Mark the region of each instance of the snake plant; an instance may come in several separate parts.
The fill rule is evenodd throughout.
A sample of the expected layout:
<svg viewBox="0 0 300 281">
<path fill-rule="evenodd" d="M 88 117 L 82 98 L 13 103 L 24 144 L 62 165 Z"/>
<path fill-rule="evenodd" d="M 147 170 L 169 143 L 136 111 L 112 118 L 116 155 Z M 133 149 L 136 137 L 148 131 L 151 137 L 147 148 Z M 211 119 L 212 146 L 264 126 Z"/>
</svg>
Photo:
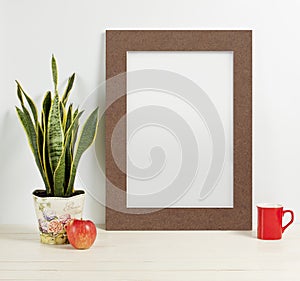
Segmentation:
<svg viewBox="0 0 300 281">
<path fill-rule="evenodd" d="M 55 58 L 52 54 L 52 60 L 51 60 L 54 89 L 53 93 L 47 91 L 43 99 L 41 112 L 39 118 L 37 107 L 30 97 L 23 89 L 17 80 L 17 95 L 20 101 L 20 107 L 16 107 L 17 114 L 22 125 L 23 125 L 27 138 L 36 163 L 45 185 L 47 196 L 54 196 L 63 197 L 72 196 L 74 192 L 74 183 L 79 161 L 82 155 L 94 141 L 98 122 L 98 107 L 91 113 L 85 122 L 80 133 L 78 135 L 79 125 L 79 120 L 83 112 L 78 109 L 74 109 L 72 104 L 67 104 L 68 100 L 75 78 L 75 72 L 69 78 L 64 92 L 61 98 L 58 92 L 58 72 Z"/>
</svg>

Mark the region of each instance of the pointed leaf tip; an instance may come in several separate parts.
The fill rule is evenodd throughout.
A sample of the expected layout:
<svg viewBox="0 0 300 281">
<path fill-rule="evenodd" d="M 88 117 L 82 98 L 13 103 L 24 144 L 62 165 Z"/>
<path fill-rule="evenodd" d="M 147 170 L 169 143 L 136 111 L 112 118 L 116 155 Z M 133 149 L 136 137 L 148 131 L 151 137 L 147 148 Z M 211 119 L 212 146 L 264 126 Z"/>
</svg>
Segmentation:
<svg viewBox="0 0 300 281">
<path fill-rule="evenodd" d="M 56 60 L 53 54 L 52 55 L 51 65 L 52 67 L 52 72 L 54 87 L 56 94 L 57 92 L 58 76 L 58 72 L 57 67 Z"/>
</svg>

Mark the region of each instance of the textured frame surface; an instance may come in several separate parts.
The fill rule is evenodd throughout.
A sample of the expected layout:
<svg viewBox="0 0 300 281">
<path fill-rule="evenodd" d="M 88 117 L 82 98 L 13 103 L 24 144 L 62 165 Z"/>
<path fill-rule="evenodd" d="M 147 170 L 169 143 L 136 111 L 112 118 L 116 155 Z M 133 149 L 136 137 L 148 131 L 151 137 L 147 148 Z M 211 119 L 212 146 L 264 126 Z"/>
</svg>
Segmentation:
<svg viewBox="0 0 300 281">
<path fill-rule="evenodd" d="M 112 154 L 111 141 L 114 128 L 120 119 L 126 115 L 126 78 L 119 79 L 118 83 L 107 83 L 106 94 L 107 109 L 106 114 L 106 221 L 106 230 L 248 230 L 252 229 L 252 31 L 246 30 L 229 31 L 231 30 L 213 31 L 208 30 L 202 31 L 192 30 L 186 31 L 182 30 L 178 31 L 151 30 L 141 31 L 111 30 L 106 32 L 106 81 L 116 76 L 126 72 L 126 51 L 234 51 L 234 88 L 233 123 L 234 133 L 233 137 L 234 143 L 234 208 L 166 208 L 150 213 L 137 214 L 126 212 L 126 174 L 121 171 L 116 164 Z M 122 166 L 126 167 L 126 121 L 123 121 L 120 133 L 117 137 L 118 141 L 118 159 L 122 161 Z M 115 186 L 124 192 L 114 192 L 114 186 Z M 143 208 L 136 210 L 143 212 Z"/>
</svg>

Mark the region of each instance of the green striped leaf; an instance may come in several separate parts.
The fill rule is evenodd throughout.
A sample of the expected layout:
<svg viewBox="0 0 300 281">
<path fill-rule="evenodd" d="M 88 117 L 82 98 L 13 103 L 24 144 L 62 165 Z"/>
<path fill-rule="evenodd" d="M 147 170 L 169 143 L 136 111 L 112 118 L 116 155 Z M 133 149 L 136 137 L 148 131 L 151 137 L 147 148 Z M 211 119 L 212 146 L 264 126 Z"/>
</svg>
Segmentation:
<svg viewBox="0 0 300 281">
<path fill-rule="evenodd" d="M 46 128 L 47 128 L 49 116 L 51 106 L 52 102 L 51 93 L 50 91 L 47 91 L 44 97 L 42 105 L 42 111 L 44 115 L 45 127 Z"/>
<path fill-rule="evenodd" d="M 71 150 L 71 155 L 74 155 L 75 143 L 76 145 L 77 138 L 79 127 L 79 118 L 74 125 L 74 129 L 73 130 L 71 142 L 70 146 Z M 74 112 L 74 117 L 72 118 L 76 118 L 78 114 L 79 115 L 81 116 L 82 115 L 84 111 L 78 112 L 78 110 L 76 110 L 75 114 Z"/>
<path fill-rule="evenodd" d="M 63 105 L 65 106 L 68 100 L 71 90 L 72 89 L 75 78 L 75 73 L 73 73 L 71 77 L 69 77 L 68 81 L 67 86 L 63 95 L 62 98 Z"/>
<path fill-rule="evenodd" d="M 60 196 L 58 197 L 64 196 L 64 192 L 65 176 L 65 158 L 66 150 L 64 149 L 57 167 L 54 173 L 54 196 Z"/>
<path fill-rule="evenodd" d="M 59 98 L 58 94 L 55 94 L 50 110 L 48 124 L 48 128 L 47 139 L 50 162 L 52 173 L 56 170 L 59 160 L 62 154 L 64 139 L 63 129 L 62 126 L 60 114 L 59 102 Z"/>
<path fill-rule="evenodd" d="M 19 82 L 17 81 L 16 80 L 17 86 L 17 93 L 23 108 L 24 104 L 23 99 L 22 97 L 22 93 L 24 95 L 26 99 L 31 110 L 32 114 L 33 117 L 35 122 L 35 126 L 37 127 L 38 119 L 37 109 L 35 104 L 32 99 L 28 96 L 22 88 Z M 20 97 L 21 95 L 21 99 Z"/>
<path fill-rule="evenodd" d="M 45 128 L 45 119 L 44 121 L 45 117 L 44 119 L 44 114 L 45 113 L 41 112 L 41 124 L 42 132 L 44 132 Z"/>
<path fill-rule="evenodd" d="M 66 167 L 65 186 L 65 192 L 66 192 L 70 178 L 71 169 L 73 160 L 73 155 L 72 144 L 73 138 L 75 131 L 78 131 L 79 121 L 79 120 L 83 113 L 83 111 L 80 111 L 75 117 L 71 124 L 67 134 L 67 142 L 65 143 L 66 149 Z"/>
<path fill-rule="evenodd" d="M 73 118 L 72 113 L 73 105 L 71 104 L 68 109 L 66 122 L 64 131 L 65 133 L 66 135 L 66 133 L 69 128 L 71 124 L 73 119 L 72 116 Z"/>
<path fill-rule="evenodd" d="M 56 60 L 53 54 L 52 57 L 52 74 L 54 86 L 55 93 L 57 93 L 58 77 L 58 72 L 57 67 Z"/>
<path fill-rule="evenodd" d="M 44 172 L 41 160 L 38 153 L 38 148 L 37 137 L 33 122 L 32 121 L 30 115 L 28 111 L 24 106 L 23 111 L 20 108 L 16 107 L 16 110 L 20 121 L 24 129 L 31 149 L 34 156 L 34 158 L 39 170 L 44 182 L 46 189 L 47 193 L 51 192 L 50 191 L 50 187 L 49 182 L 48 182 Z"/>
<path fill-rule="evenodd" d="M 66 111 L 64 106 L 60 100 L 59 104 L 60 112 L 61 121 L 63 129 L 65 128 L 66 116 Z"/>
<path fill-rule="evenodd" d="M 72 160 L 72 157 L 70 157 L 70 144 L 72 133 L 73 127 L 74 129 L 74 124 L 77 122 L 81 115 L 78 115 L 74 121 L 72 123 L 66 134 L 65 138 L 65 142 L 63 152 L 60 158 L 57 168 L 54 173 L 54 184 L 55 196 L 61 196 L 65 195 L 65 190 L 67 189 L 67 185 L 69 181 L 70 172 Z"/>
<path fill-rule="evenodd" d="M 40 124 L 38 124 L 37 129 L 37 144 L 39 156 L 40 161 L 41 159 L 41 163 L 43 162 L 43 158 L 44 158 L 43 154 L 44 154 L 43 148 L 44 138 L 42 129 Z M 43 166 L 43 170 L 44 170 L 44 166 L 42 165 Z M 45 176 L 47 176 L 46 173 Z"/>
<path fill-rule="evenodd" d="M 68 184 L 70 179 L 71 169 L 73 158 L 71 152 L 70 145 L 70 141 L 72 140 L 70 140 L 64 145 L 66 145 L 65 162 L 65 170 L 64 187 L 64 192 L 66 195 Z"/>
<path fill-rule="evenodd" d="M 49 184 L 51 188 L 51 195 L 55 194 L 54 193 L 53 186 L 53 176 L 50 164 L 47 136 L 48 134 L 48 125 L 49 115 L 51 107 L 52 102 L 51 93 L 50 91 L 47 91 L 44 97 L 42 104 L 42 109 L 43 129 L 44 127 L 43 136 L 43 166 L 49 182 Z"/>
<path fill-rule="evenodd" d="M 45 173 L 47 176 L 51 190 L 51 195 L 54 195 L 53 184 L 53 175 L 50 164 L 49 154 L 48 147 L 47 135 L 47 130 L 44 130 L 43 135 L 43 164 Z M 46 122 L 44 120 L 44 126 L 46 126 Z M 43 113 L 44 115 L 44 112 Z"/>
<path fill-rule="evenodd" d="M 46 136 L 46 132 L 43 132 L 42 127 L 38 122 L 37 134 L 37 138 L 38 150 L 39 156 L 43 170 L 44 176 L 45 177 L 47 182 L 49 185 L 50 189 L 48 190 L 46 190 L 48 195 L 51 195 L 52 193 L 53 181 L 53 177 L 50 166 L 49 161 L 48 151 L 49 150 L 45 149 L 47 144 Z"/>
<path fill-rule="evenodd" d="M 24 106 L 23 96 L 20 88 L 18 84 L 17 85 L 17 95 L 19 99 L 22 106 Z"/>
<path fill-rule="evenodd" d="M 72 164 L 71 171 L 70 180 L 68 184 L 66 195 L 70 195 L 73 193 L 74 189 L 74 183 L 77 170 L 79 161 L 82 155 L 89 147 L 93 142 L 95 138 L 97 128 L 98 120 L 98 109 L 97 107 L 90 115 L 83 126 L 80 135 L 76 149 L 76 153 Z"/>
</svg>

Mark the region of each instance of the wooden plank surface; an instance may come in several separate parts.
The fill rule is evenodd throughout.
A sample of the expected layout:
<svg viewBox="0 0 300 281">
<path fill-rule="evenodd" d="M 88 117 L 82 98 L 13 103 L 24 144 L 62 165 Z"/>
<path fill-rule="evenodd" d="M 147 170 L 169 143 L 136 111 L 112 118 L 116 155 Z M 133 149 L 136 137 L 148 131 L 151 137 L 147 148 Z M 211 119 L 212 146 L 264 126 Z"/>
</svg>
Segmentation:
<svg viewBox="0 0 300 281">
<path fill-rule="evenodd" d="M 9 226 L 1 225 L 0 230 L 0 280 L 133 280 L 137 281 L 160 280 L 228 280 L 232 281 L 255 280 L 300 280 L 300 225 L 295 225 L 286 231 L 282 240 L 278 241 L 263 241 L 256 239 L 254 231 L 237 232 L 203 231 L 181 231 L 155 232 L 147 231 L 107 232 L 99 228 L 97 240 L 91 249 L 82 251 L 73 249 L 70 245 L 54 246 L 40 244 L 38 233 L 33 226 Z"/>
</svg>

